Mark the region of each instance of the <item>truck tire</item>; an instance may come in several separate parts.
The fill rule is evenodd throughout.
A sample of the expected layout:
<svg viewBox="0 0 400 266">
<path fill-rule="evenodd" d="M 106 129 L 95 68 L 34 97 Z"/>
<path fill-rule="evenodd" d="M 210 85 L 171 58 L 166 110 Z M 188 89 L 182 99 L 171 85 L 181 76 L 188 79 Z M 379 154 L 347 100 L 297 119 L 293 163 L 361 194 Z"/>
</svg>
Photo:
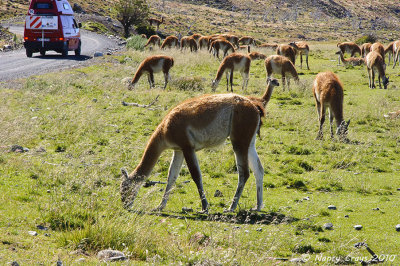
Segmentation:
<svg viewBox="0 0 400 266">
<path fill-rule="evenodd" d="M 75 55 L 78 56 L 82 55 L 81 54 L 81 42 L 79 42 L 78 48 L 73 51 L 75 51 Z"/>
<path fill-rule="evenodd" d="M 33 53 L 32 50 L 27 48 L 26 50 L 26 54 L 28 58 L 31 58 Z"/>
<path fill-rule="evenodd" d="M 63 46 L 62 52 L 62 56 L 68 56 L 68 44 L 66 41 Z"/>
</svg>

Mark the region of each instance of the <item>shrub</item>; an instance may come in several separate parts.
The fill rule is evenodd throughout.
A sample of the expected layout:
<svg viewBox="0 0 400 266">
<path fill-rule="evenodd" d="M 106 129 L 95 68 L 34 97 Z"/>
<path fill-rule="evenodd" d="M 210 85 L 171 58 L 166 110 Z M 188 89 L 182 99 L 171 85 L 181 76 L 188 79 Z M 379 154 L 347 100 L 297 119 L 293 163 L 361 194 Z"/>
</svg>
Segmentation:
<svg viewBox="0 0 400 266">
<path fill-rule="evenodd" d="M 136 31 L 138 35 L 144 34 L 148 37 L 152 36 L 150 35 L 155 35 L 156 33 L 156 32 L 151 26 L 145 25 L 141 25 L 137 27 L 136 26 Z"/>
<path fill-rule="evenodd" d="M 132 49 L 136 50 L 143 51 L 147 40 L 143 38 L 139 35 L 134 35 L 127 39 L 127 43 L 126 46 L 128 49 Z"/>
<path fill-rule="evenodd" d="M 356 40 L 356 44 L 358 45 L 362 45 L 364 43 L 375 43 L 377 40 L 376 36 L 375 36 L 371 34 L 367 35 L 365 35 Z"/>
<path fill-rule="evenodd" d="M 204 90 L 204 86 L 203 81 L 201 77 L 181 77 L 171 81 L 171 86 L 172 86 L 179 90 L 186 91 L 202 91 Z"/>
</svg>

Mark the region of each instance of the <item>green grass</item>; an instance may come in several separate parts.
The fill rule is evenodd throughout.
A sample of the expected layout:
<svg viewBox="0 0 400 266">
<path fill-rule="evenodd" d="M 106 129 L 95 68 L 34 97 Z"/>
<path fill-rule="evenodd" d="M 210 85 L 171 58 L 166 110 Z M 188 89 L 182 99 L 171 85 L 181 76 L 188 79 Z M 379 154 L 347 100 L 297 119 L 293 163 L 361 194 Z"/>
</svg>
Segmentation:
<svg viewBox="0 0 400 266">
<path fill-rule="evenodd" d="M 365 249 L 354 249 L 355 242 L 365 241 L 378 254 L 396 254 L 400 248 L 395 225 L 400 223 L 398 214 L 400 187 L 399 120 L 384 119 L 383 114 L 397 110 L 400 104 L 399 69 L 387 68 L 391 83 L 387 90 L 369 90 L 366 68 L 362 67 L 347 69 L 336 64 L 335 44 L 311 43 L 310 71 L 299 69 L 301 84 L 293 84 L 290 93 L 277 86 L 267 109 L 267 116 L 256 144 L 260 159 L 264 166 L 264 208 L 260 215 L 250 218 L 277 217 L 275 221 L 258 224 L 228 222 L 231 217 L 220 214 L 231 202 L 237 183 L 237 175 L 233 152 L 229 140 L 222 146 L 197 152 L 210 205 L 210 217 L 195 214 L 202 207 L 193 182 L 183 182 L 192 179 L 185 165 L 165 210 L 158 216 L 149 212 L 161 201 L 163 185 L 142 188 L 134 206 L 135 212 L 128 212 L 122 208 L 119 194 L 120 168 L 124 167 L 131 171 L 138 164 L 150 135 L 169 110 L 185 99 L 211 92 L 211 81 L 220 63 L 205 52 L 194 53 L 174 51 L 129 51 L 124 54 L 105 57 L 101 64 L 18 80 L 0 89 L 0 264 L 16 260 L 21 264 L 53 264 L 60 258 L 69 265 L 84 256 L 87 263 L 97 264 L 96 251 L 107 248 L 119 249 L 129 254 L 132 261 L 147 263 L 177 263 L 268 264 L 271 257 L 289 258 L 310 255 L 311 263 L 322 256 L 334 256 L 338 258 L 369 256 Z M 344 85 L 344 118 L 352 120 L 349 129 L 349 145 L 329 138 L 329 121 L 324 127 L 324 141 L 315 141 L 318 125 L 311 86 L 316 73 L 331 70 L 338 74 Z M 146 56 L 158 53 L 168 54 L 176 58 L 171 73 L 172 80 L 164 92 L 162 74 L 155 74 L 156 88 L 149 91 L 146 77 L 142 78 L 133 91 L 128 91 L 124 79 L 133 75 L 138 65 Z M 262 61 L 253 61 L 247 92 L 241 91 L 241 77 L 235 72 L 234 92 L 245 95 L 261 95 L 265 87 L 265 71 Z M 246 184 L 236 215 L 255 206 L 255 181 L 252 175 Z M 150 177 L 154 181 L 165 181 L 172 152 L 162 154 Z M 148 104 L 158 96 L 158 101 L 149 109 L 121 105 L 122 101 Z M 27 153 L 8 153 L 14 143 L 29 148 Z M 225 81 L 221 81 L 216 93 L 226 93 Z M 88 255 L 69 255 L 76 249 L 83 249 Z M 334 230 L 323 230 L 323 224 L 333 222 Z M 352 229 L 355 224 L 363 224 L 360 232 Z M 38 225 L 49 227 L 48 232 L 37 229 Z M 213 197 L 217 189 L 222 192 L 222 197 Z M 183 207 L 192 208 L 194 212 L 182 212 Z M 34 237 L 27 233 L 36 230 L 39 235 Z M 338 210 L 327 210 L 332 203 Z"/>
</svg>

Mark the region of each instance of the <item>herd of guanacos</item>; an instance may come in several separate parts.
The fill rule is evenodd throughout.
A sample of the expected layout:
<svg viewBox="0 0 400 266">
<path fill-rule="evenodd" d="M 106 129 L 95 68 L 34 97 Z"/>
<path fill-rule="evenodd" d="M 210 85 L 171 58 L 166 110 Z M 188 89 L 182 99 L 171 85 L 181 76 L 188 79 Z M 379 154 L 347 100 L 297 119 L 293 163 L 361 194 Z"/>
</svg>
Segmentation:
<svg viewBox="0 0 400 266">
<path fill-rule="evenodd" d="M 205 95 L 182 102 L 168 113 L 155 130 L 147 144 L 140 163 L 131 174 L 122 168 L 123 179 L 120 186 L 121 198 L 125 207 L 130 208 L 141 186 L 150 174 L 162 152 L 167 149 L 173 149 L 173 155 L 168 174 L 168 182 L 161 202 L 155 210 L 160 212 L 165 207 L 172 188 L 178 176 L 184 160 L 197 187 L 202 205 L 202 212 L 207 212 L 209 205 L 203 188 L 201 172 L 195 151 L 221 144 L 229 137 L 233 147 L 238 171 L 238 185 L 230 207 L 227 211 L 234 211 L 237 206 L 245 184 L 249 176 L 249 169 L 252 170 L 256 179 L 257 201 L 255 210 L 260 211 L 263 207 L 263 189 L 262 185 L 264 169 L 258 156 L 255 145 L 256 135 L 260 132 L 261 119 L 265 114 L 265 108 L 270 99 L 274 87 L 279 86 L 278 80 L 271 77 L 273 73 L 282 75 L 282 84 L 284 89 L 286 82 L 289 90 L 289 77 L 299 80 L 294 63 L 296 55 L 300 55 L 301 65 L 305 54 L 307 69 L 309 69 L 308 61 L 309 47 L 306 42 L 294 42 L 282 45 L 265 43 L 257 46 L 276 50 L 277 55 L 266 56 L 257 52 L 250 52 L 250 45 L 256 45 L 256 41 L 251 37 L 242 37 L 226 34 L 218 34 L 207 36 L 194 34 L 179 39 L 175 36 L 168 36 L 161 45 L 161 38 L 156 35 L 150 37 L 145 46 L 158 46 L 162 49 L 175 47 L 182 49 L 188 48 L 192 51 L 205 48 L 219 58 L 219 52 L 223 53 L 224 57 L 212 82 L 212 87 L 214 91 L 225 72 L 227 80 L 227 90 L 230 82 L 232 92 L 233 71 L 239 71 L 243 79 L 243 91 L 247 86 L 251 60 L 264 59 L 267 73 L 267 87 L 262 97 L 247 97 L 232 93 Z M 343 86 L 337 75 L 328 71 L 317 74 L 312 87 L 319 119 L 319 129 L 316 139 L 323 139 L 323 127 L 326 109 L 329 109 L 330 130 L 331 138 L 334 138 L 333 125 L 334 118 L 337 126 L 336 133 L 341 141 L 348 142 L 347 134 L 350 120 L 345 121 L 343 117 Z M 389 52 L 389 65 L 391 55 L 394 61 L 393 68 L 399 60 L 400 50 L 400 40 L 390 43 L 386 49 L 381 43 L 358 45 L 352 42 L 337 43 L 339 59 L 346 65 L 366 65 L 369 77 L 369 88 L 375 88 L 375 73 L 378 73 L 380 89 L 382 81 L 385 90 L 390 80 L 385 74 L 385 54 Z M 154 73 L 163 71 L 165 80 L 164 89 L 166 88 L 169 77 L 169 70 L 174 64 L 174 58 L 164 55 L 152 55 L 142 60 L 128 88 L 133 89 L 142 75 L 147 73 L 150 88 L 154 87 Z M 400 115 L 399 111 L 388 115 L 394 118 Z M 240 49 L 246 49 L 248 53 L 236 53 Z M 344 58 L 344 53 L 351 53 L 351 58 Z M 362 58 L 353 57 L 357 52 Z"/>
</svg>

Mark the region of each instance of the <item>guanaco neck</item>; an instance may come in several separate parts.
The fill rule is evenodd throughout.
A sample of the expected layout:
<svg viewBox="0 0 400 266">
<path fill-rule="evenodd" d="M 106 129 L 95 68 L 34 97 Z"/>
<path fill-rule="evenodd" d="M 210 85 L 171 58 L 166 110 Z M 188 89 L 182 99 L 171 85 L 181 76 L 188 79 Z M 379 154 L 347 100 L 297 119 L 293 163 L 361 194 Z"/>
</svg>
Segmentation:
<svg viewBox="0 0 400 266">
<path fill-rule="evenodd" d="M 215 81 L 218 82 L 220 81 L 224 73 L 228 67 L 227 68 L 227 64 L 221 64 L 217 72 L 216 76 Z"/>
<path fill-rule="evenodd" d="M 344 58 L 344 56 L 342 52 L 340 52 L 339 55 L 342 61 L 342 62 L 347 63 L 348 61 L 348 60 Z"/>
<path fill-rule="evenodd" d="M 266 90 L 263 95 L 261 99 L 262 99 L 263 106 L 265 107 L 268 103 L 270 100 L 274 87 L 271 83 L 268 83 L 267 89 Z"/>
<path fill-rule="evenodd" d="M 143 155 L 140 162 L 136 168 L 131 176 L 132 179 L 145 176 L 145 177 L 149 176 L 151 172 L 158 160 L 161 154 L 166 148 L 166 147 L 160 128 L 157 128 L 151 137 L 147 145 Z"/>
<path fill-rule="evenodd" d="M 133 85 L 137 83 L 142 75 L 144 71 L 143 72 L 143 67 L 144 66 L 140 65 L 133 78 L 131 84 L 133 84 Z"/>
</svg>

